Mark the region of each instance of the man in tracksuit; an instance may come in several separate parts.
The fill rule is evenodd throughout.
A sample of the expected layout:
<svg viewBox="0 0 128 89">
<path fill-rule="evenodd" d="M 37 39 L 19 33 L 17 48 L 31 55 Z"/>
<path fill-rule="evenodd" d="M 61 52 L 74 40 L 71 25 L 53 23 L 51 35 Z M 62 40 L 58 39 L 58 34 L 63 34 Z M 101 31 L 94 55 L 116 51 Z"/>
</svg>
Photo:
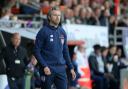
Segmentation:
<svg viewBox="0 0 128 89">
<path fill-rule="evenodd" d="M 42 84 L 41 88 L 44 89 L 51 89 L 51 85 L 54 84 L 55 84 L 56 88 L 59 89 L 67 89 L 67 82 L 66 71 L 66 67 L 64 66 L 67 66 L 70 70 L 72 77 L 72 79 L 75 79 L 76 75 L 74 71 L 73 67 L 71 63 L 68 50 L 67 41 L 67 37 L 65 32 L 61 26 L 60 25 L 61 13 L 58 7 L 53 7 L 50 11 L 49 9 L 48 18 L 48 24 L 45 24 L 41 30 L 38 33 L 36 37 L 35 45 L 34 50 L 35 57 L 36 57 L 41 66 L 40 67 L 40 72 L 41 76 Z"/>
</svg>

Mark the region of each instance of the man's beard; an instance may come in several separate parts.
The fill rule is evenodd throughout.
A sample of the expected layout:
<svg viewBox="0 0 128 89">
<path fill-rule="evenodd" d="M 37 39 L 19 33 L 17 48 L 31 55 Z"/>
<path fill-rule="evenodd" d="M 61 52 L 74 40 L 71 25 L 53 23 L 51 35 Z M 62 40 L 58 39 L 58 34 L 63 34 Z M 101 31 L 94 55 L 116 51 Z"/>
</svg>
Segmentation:
<svg viewBox="0 0 128 89">
<path fill-rule="evenodd" d="M 57 26 L 58 24 L 59 26 L 60 21 L 51 21 L 53 24 Z"/>
</svg>

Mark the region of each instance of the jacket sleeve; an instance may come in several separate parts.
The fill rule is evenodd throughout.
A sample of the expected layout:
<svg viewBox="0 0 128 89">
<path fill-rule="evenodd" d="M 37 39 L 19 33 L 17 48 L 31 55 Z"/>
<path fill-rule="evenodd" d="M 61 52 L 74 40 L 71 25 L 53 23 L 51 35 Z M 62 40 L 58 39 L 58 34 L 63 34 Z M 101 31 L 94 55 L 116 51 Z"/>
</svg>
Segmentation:
<svg viewBox="0 0 128 89">
<path fill-rule="evenodd" d="M 65 32 L 65 36 L 63 48 L 63 56 L 69 69 L 73 69 L 73 64 L 72 66 L 71 60 L 69 54 L 69 52 L 67 44 L 67 36 Z"/>
<path fill-rule="evenodd" d="M 6 62 L 6 55 L 7 57 L 6 53 L 7 51 L 6 47 L 4 47 L 1 52 L 2 59 L 3 57 Z"/>
<path fill-rule="evenodd" d="M 27 66 L 29 62 L 29 59 L 27 54 L 27 50 L 24 48 L 22 48 L 24 53 L 24 59 L 23 60 L 25 64 L 25 66 Z"/>
<path fill-rule="evenodd" d="M 34 55 L 38 61 L 42 66 L 43 68 L 47 66 L 47 65 L 41 53 L 42 45 L 43 47 L 45 37 L 44 34 L 44 29 L 41 29 L 38 33 L 36 37 L 34 49 Z"/>
</svg>

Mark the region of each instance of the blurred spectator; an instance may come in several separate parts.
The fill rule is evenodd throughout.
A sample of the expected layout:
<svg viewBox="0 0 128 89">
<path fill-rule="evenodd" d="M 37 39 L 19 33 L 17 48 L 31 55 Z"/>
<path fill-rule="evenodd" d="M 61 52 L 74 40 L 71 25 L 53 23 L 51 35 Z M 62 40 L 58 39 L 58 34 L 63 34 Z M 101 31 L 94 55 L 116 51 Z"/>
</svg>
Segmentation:
<svg viewBox="0 0 128 89">
<path fill-rule="evenodd" d="M 118 57 L 114 54 L 116 54 L 117 48 L 115 45 L 110 45 L 109 50 L 107 64 L 107 68 L 108 72 L 111 76 L 109 81 L 110 87 L 110 89 L 118 89 L 119 87 L 119 69 L 117 63 L 118 65 Z"/>
<path fill-rule="evenodd" d="M 89 7 L 87 7 L 86 10 L 87 11 L 86 14 L 86 24 L 89 25 L 94 25 L 95 23 L 95 21 L 93 17 L 93 12 L 91 8 Z"/>
<path fill-rule="evenodd" d="M 106 10 L 101 11 L 101 15 L 99 19 L 100 21 L 100 25 L 103 26 L 107 26 L 108 27 L 109 22 L 108 18 L 110 15 L 109 11 L 107 10 L 109 9 L 104 9 Z"/>
<path fill-rule="evenodd" d="M 64 5 L 65 4 L 67 8 L 72 8 L 72 4 L 73 0 L 63 0 L 65 1 Z"/>
<path fill-rule="evenodd" d="M 122 53 L 122 49 L 121 48 L 117 48 L 116 54 L 118 58 L 118 65 L 119 69 L 126 68 L 128 65 L 128 61 L 127 60 L 123 58 Z"/>
<path fill-rule="evenodd" d="M 108 63 L 111 63 L 113 60 L 115 53 L 116 55 L 117 47 L 114 45 L 110 45 L 109 48 L 108 59 Z"/>
<path fill-rule="evenodd" d="M 89 5 L 89 1 L 91 0 L 79 0 L 80 4 L 84 7 L 88 7 Z"/>
<path fill-rule="evenodd" d="M 64 21 L 66 24 L 70 24 L 74 23 L 74 21 L 73 14 L 74 14 L 72 9 L 67 8 L 65 11 L 65 16 L 64 14 L 65 18 L 64 16 Z"/>
<path fill-rule="evenodd" d="M 60 6 L 61 4 L 61 0 L 56 0 L 56 6 Z"/>
<path fill-rule="evenodd" d="M 60 6 L 60 7 L 64 13 L 64 17 L 68 18 L 67 22 L 70 23 L 82 24 L 86 22 L 87 25 L 97 25 L 106 26 L 110 25 L 109 23 L 108 16 L 111 15 L 110 17 L 110 19 L 112 15 L 114 15 L 114 2 L 109 0 L 110 1 L 102 0 L 70 0 L 51 0 L 53 1 L 47 0 L 20 0 L 20 10 L 21 14 L 39 14 L 41 10 L 41 13 L 42 11 L 44 15 L 47 14 L 47 13 L 50 8 L 51 7 L 56 6 Z M 120 4 L 121 6 L 121 15 L 125 15 L 126 16 L 120 19 L 119 20 L 118 26 L 127 26 L 128 24 L 127 17 L 125 13 L 127 13 L 127 11 L 126 7 L 128 6 L 126 0 L 122 0 Z M 13 3 L 13 5 L 17 3 L 16 0 L 5 0 L 4 2 L 0 1 L 3 3 L 9 3 L 8 7 L 9 5 L 10 7 L 10 3 Z M 68 15 L 67 16 L 67 11 L 69 14 L 69 12 L 72 14 Z M 68 8 L 68 10 L 66 9 L 65 11 L 65 8 Z M 86 14 L 83 14 L 81 13 L 85 13 L 86 11 Z M 117 19 L 115 19 L 116 21 L 117 23 Z M 79 10 L 82 9 L 83 7 L 83 10 Z M 69 10 L 70 8 L 70 12 Z M 114 17 L 116 16 L 112 16 Z"/>
<path fill-rule="evenodd" d="M 72 10 L 75 6 L 79 5 L 78 0 L 73 0 L 72 3 Z"/>
<path fill-rule="evenodd" d="M 106 66 L 107 61 L 108 49 L 107 47 L 101 47 L 101 52 L 102 58 L 104 62 L 105 66 Z"/>
<path fill-rule="evenodd" d="M 121 48 L 117 48 L 116 54 L 117 54 L 119 58 L 122 58 L 122 49 Z"/>
<path fill-rule="evenodd" d="M 95 88 L 98 89 L 108 89 L 108 84 L 107 79 L 105 73 L 105 65 L 101 55 L 101 48 L 99 44 L 97 44 L 93 46 L 94 50 L 94 52 L 90 55 L 88 61 L 89 59 L 89 64 L 91 71 L 91 75 L 92 79 L 94 82 L 94 84 L 96 84 Z"/>
<path fill-rule="evenodd" d="M 56 5 L 56 1 L 52 0 L 54 1 L 51 1 L 50 6 L 51 7 L 57 6 Z"/>
<path fill-rule="evenodd" d="M 118 20 L 118 22 L 117 26 L 123 27 L 127 27 L 128 25 L 128 17 L 126 16 L 122 17 L 122 18 Z"/>
<path fill-rule="evenodd" d="M 11 38 L 11 42 L 10 45 L 9 45 L 2 50 L 2 54 L 4 58 L 6 66 L 6 68 L 8 79 L 9 84 L 10 88 L 11 89 L 18 89 L 16 88 L 20 89 L 23 89 L 24 85 L 23 87 L 24 82 L 24 78 L 25 68 L 28 60 L 27 57 L 27 53 L 25 48 L 24 50 L 24 48 L 20 46 L 21 38 L 19 33 L 14 33 Z"/>
<path fill-rule="evenodd" d="M 99 6 L 101 5 L 97 5 L 99 4 L 94 0 L 92 0 L 90 6 L 93 10 L 94 9 Z"/>
<path fill-rule="evenodd" d="M 102 4 L 104 4 L 102 3 L 106 0 L 95 0 L 97 3 Z"/>
<path fill-rule="evenodd" d="M 96 25 L 100 25 L 100 23 L 99 19 L 101 15 L 101 8 L 100 7 L 96 7 L 95 9 L 94 7 L 94 15 L 93 15 L 95 23 L 93 24 Z"/>
<path fill-rule="evenodd" d="M 86 8 L 81 8 L 79 12 L 79 13 L 80 18 L 79 16 L 80 23 L 78 24 L 86 24 Z"/>
<path fill-rule="evenodd" d="M 104 6 L 105 11 L 106 9 L 110 10 L 110 2 L 106 0 L 105 0 L 103 4 Z"/>
<path fill-rule="evenodd" d="M 10 20 L 11 15 L 12 17 L 11 8 L 9 7 L 5 7 L 4 9 L 3 7 L 1 20 Z"/>
<path fill-rule="evenodd" d="M 114 12 L 112 6 L 112 1 L 105 0 L 102 7 L 103 10 L 108 10 L 108 12 L 110 15 L 114 15 Z"/>
<path fill-rule="evenodd" d="M 78 65 L 78 67 L 84 66 L 82 67 L 88 67 L 89 66 L 87 58 L 85 48 L 86 50 L 85 45 L 81 45 L 79 46 L 78 47 L 76 51 L 76 58 L 77 58 L 76 62 Z"/>
<path fill-rule="evenodd" d="M 128 1 L 126 0 L 122 0 L 120 1 L 121 3 L 121 9 L 120 7 L 121 11 L 121 15 L 125 15 L 124 16 L 128 15 L 128 8 L 127 10 L 128 6 Z"/>
<path fill-rule="evenodd" d="M 117 21 L 115 20 L 117 20 L 115 16 L 110 16 L 109 19 L 109 34 L 114 35 L 115 26 L 117 26 Z"/>
<path fill-rule="evenodd" d="M 49 1 L 47 0 L 43 0 L 43 2 L 41 2 L 41 6 L 44 7 L 49 7 Z"/>
<path fill-rule="evenodd" d="M 87 57 L 85 44 L 82 44 L 80 45 L 75 49 L 76 53 L 76 60 L 77 58 L 76 62 L 78 66 L 78 72 L 80 75 L 79 84 L 81 88 L 81 89 L 92 88 L 91 84 L 93 83 L 89 83 L 93 81 L 90 81 L 91 79 L 90 69 L 88 59 Z M 89 81 L 82 81 L 82 79 L 86 79 Z"/>
<path fill-rule="evenodd" d="M 76 61 L 77 61 L 77 57 L 76 53 L 73 54 L 72 63 L 74 67 L 74 69 L 76 73 L 76 79 L 74 80 L 72 80 L 70 75 L 68 75 L 69 79 L 69 89 L 78 89 L 76 88 L 78 84 L 78 78 L 80 78 L 80 75 L 78 71 L 78 65 Z"/>
<path fill-rule="evenodd" d="M 119 68 L 118 62 L 119 64 L 119 60 L 117 56 L 115 54 L 113 60 L 115 62 L 111 63 L 113 64 L 107 63 L 108 59 L 107 57 L 108 53 L 108 48 L 102 47 L 102 51 L 101 49 L 102 53 L 102 58 L 104 59 L 106 74 L 108 75 L 106 75 L 109 82 L 109 89 L 113 89 L 114 86 L 115 84 L 116 87 L 114 89 L 118 89 L 119 88 L 119 82 L 120 76 L 119 70 L 118 66 Z M 116 85 L 117 83 L 118 85 Z M 119 53 L 119 55 L 120 55 L 120 54 Z M 111 71 L 113 72 L 110 72 Z M 114 84 L 114 85 L 113 85 L 113 84 Z"/>
<path fill-rule="evenodd" d="M 81 8 L 81 5 L 78 5 L 73 8 L 73 12 L 75 12 L 74 15 L 75 23 L 78 24 L 80 23 L 79 17 L 79 13 Z"/>
</svg>

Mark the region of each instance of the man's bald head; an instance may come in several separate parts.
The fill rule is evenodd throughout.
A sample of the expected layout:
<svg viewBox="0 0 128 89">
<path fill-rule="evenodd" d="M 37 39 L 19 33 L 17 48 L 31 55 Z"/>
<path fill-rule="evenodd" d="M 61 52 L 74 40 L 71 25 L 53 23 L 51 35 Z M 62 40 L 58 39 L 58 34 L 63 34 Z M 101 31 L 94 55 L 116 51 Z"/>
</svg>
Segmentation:
<svg viewBox="0 0 128 89">
<path fill-rule="evenodd" d="M 11 36 L 11 41 L 14 47 L 16 48 L 20 45 L 21 39 L 21 37 L 19 33 L 13 33 L 12 38 Z"/>
</svg>

